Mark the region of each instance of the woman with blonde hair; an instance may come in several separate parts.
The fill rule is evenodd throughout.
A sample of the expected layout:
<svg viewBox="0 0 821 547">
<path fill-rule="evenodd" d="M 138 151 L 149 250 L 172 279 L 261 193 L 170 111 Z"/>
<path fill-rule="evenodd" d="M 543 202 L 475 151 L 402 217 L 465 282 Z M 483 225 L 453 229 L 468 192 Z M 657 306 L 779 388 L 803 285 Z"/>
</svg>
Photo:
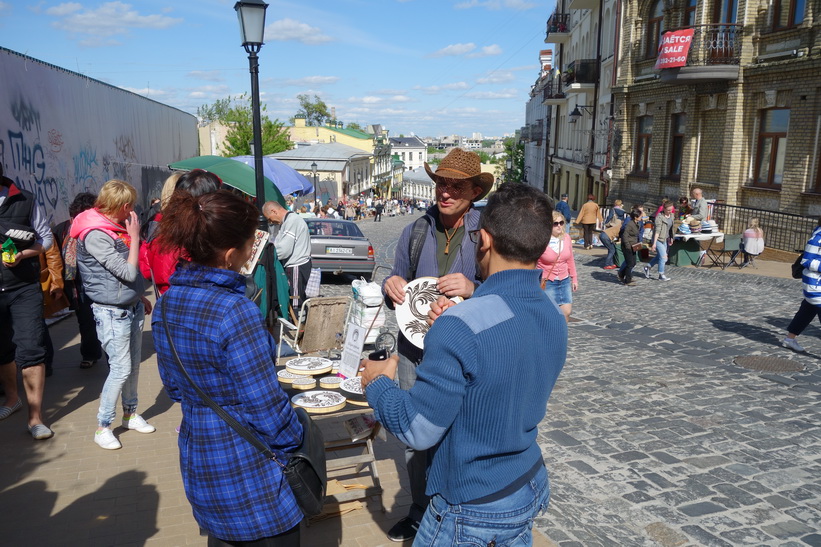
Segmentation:
<svg viewBox="0 0 821 547">
<path fill-rule="evenodd" d="M 764 232 L 760 227 L 758 218 L 751 218 L 748 226 L 742 235 L 741 249 L 744 259 L 740 267 L 748 266 L 753 257 L 760 255 L 763 251 L 765 246 L 764 239 Z"/>
<path fill-rule="evenodd" d="M 140 226 L 134 207 L 137 197 L 136 189 L 127 182 L 114 179 L 105 183 L 100 191 L 94 207 L 79 214 L 71 225 L 70 236 L 77 239 L 77 261 L 86 294 L 91 300 L 99 339 L 108 357 L 109 373 L 102 390 L 97 418 L 98 427 L 93 439 L 101 448 L 109 450 L 121 448 L 121 444 L 112 431 L 112 424 L 115 420 L 117 399 L 121 397 L 123 412 L 122 427 L 144 433 L 153 433 L 155 429 L 136 413 L 138 401 L 137 391 L 144 317 L 151 312 L 151 303 L 142 296 L 144 289 L 144 280 L 138 269 L 140 241 Z"/>
<path fill-rule="evenodd" d="M 548 245 L 537 262 L 537 267 L 542 270 L 542 282 L 544 291 L 562 311 L 569 322 L 572 306 L 572 293 L 578 289 L 578 282 L 571 239 L 564 229 L 566 221 L 562 213 L 554 210 L 551 237 Z"/>
</svg>

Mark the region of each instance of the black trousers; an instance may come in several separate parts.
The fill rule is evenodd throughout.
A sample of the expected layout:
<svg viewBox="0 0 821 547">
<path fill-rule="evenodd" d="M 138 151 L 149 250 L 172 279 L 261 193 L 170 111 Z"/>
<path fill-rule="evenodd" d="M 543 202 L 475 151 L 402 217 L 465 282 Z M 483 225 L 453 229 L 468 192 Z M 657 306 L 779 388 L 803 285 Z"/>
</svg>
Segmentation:
<svg viewBox="0 0 821 547">
<path fill-rule="evenodd" d="M 303 302 L 307 299 L 306 292 L 307 283 L 312 269 L 312 263 L 311 260 L 301 265 L 288 267 L 284 268 L 287 275 L 291 291 L 291 304 L 295 312 L 298 312 Z"/>
<path fill-rule="evenodd" d="M 788 327 L 787 331 L 791 334 L 800 335 L 804 330 L 812 321 L 816 316 L 821 317 L 821 309 L 809 303 L 804 299 L 802 299 L 800 307 Z"/>
</svg>

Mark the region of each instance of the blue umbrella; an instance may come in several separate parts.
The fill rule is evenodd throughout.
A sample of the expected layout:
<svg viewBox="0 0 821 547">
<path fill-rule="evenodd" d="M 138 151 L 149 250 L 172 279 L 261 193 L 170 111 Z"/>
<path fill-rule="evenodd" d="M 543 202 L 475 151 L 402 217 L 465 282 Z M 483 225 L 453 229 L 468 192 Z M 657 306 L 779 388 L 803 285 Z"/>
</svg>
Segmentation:
<svg viewBox="0 0 821 547">
<path fill-rule="evenodd" d="M 283 195 L 293 194 L 294 195 L 305 195 L 313 192 L 313 185 L 307 178 L 280 160 L 270 157 L 263 157 L 263 172 L 266 177 L 271 180 Z M 246 155 L 229 158 L 254 168 L 254 156 Z"/>
</svg>

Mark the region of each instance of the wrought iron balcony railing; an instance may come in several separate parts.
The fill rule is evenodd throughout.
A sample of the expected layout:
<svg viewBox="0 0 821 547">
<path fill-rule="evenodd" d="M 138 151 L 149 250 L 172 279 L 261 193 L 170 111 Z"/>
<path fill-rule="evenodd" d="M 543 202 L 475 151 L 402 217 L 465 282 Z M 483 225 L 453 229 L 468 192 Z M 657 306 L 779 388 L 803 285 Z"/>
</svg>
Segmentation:
<svg viewBox="0 0 821 547">
<path fill-rule="evenodd" d="M 738 65 L 740 61 L 742 45 L 743 26 L 739 24 L 706 24 L 689 27 L 694 29 L 693 39 L 690 48 L 686 66 L 733 65 Z"/>
<path fill-rule="evenodd" d="M 564 87 L 561 81 L 557 79 L 550 82 L 544 86 L 543 95 L 543 101 L 549 99 L 563 99 L 567 97 L 564 91 Z"/>
<path fill-rule="evenodd" d="M 576 83 L 581 84 L 595 84 L 598 79 L 598 67 L 596 59 L 577 59 L 569 64 L 566 71 L 562 74 L 564 83 L 568 85 Z"/>
<path fill-rule="evenodd" d="M 552 33 L 566 33 L 570 31 L 570 14 L 556 12 L 547 20 L 547 30 L 546 32 L 548 36 Z"/>
</svg>

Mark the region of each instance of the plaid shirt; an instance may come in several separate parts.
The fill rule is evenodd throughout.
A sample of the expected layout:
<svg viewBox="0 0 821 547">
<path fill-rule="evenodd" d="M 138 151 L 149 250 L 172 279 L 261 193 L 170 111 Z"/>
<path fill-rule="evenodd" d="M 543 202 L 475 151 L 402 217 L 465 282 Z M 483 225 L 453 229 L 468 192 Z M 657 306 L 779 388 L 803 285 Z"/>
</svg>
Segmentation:
<svg viewBox="0 0 821 547">
<path fill-rule="evenodd" d="M 275 343 L 265 328 L 259 309 L 244 296 L 245 280 L 242 275 L 229 271 L 192 264 L 179 268 L 171 278 L 171 286 L 158 303 L 152 321 L 154 340 L 161 378 L 170 397 L 181 404 L 183 416 L 178 442 L 183 483 L 196 520 L 201 527 L 217 538 L 230 541 L 249 541 L 282 533 L 299 524 L 303 516 L 277 463 L 266 459 L 258 450 L 240 436 L 203 402 L 179 370 L 170 349 L 163 324 L 162 301 L 167 307 L 167 318 L 177 351 L 185 368 L 201 389 L 275 451 L 292 452 L 301 441 L 302 429 L 275 374 Z"/>
</svg>

